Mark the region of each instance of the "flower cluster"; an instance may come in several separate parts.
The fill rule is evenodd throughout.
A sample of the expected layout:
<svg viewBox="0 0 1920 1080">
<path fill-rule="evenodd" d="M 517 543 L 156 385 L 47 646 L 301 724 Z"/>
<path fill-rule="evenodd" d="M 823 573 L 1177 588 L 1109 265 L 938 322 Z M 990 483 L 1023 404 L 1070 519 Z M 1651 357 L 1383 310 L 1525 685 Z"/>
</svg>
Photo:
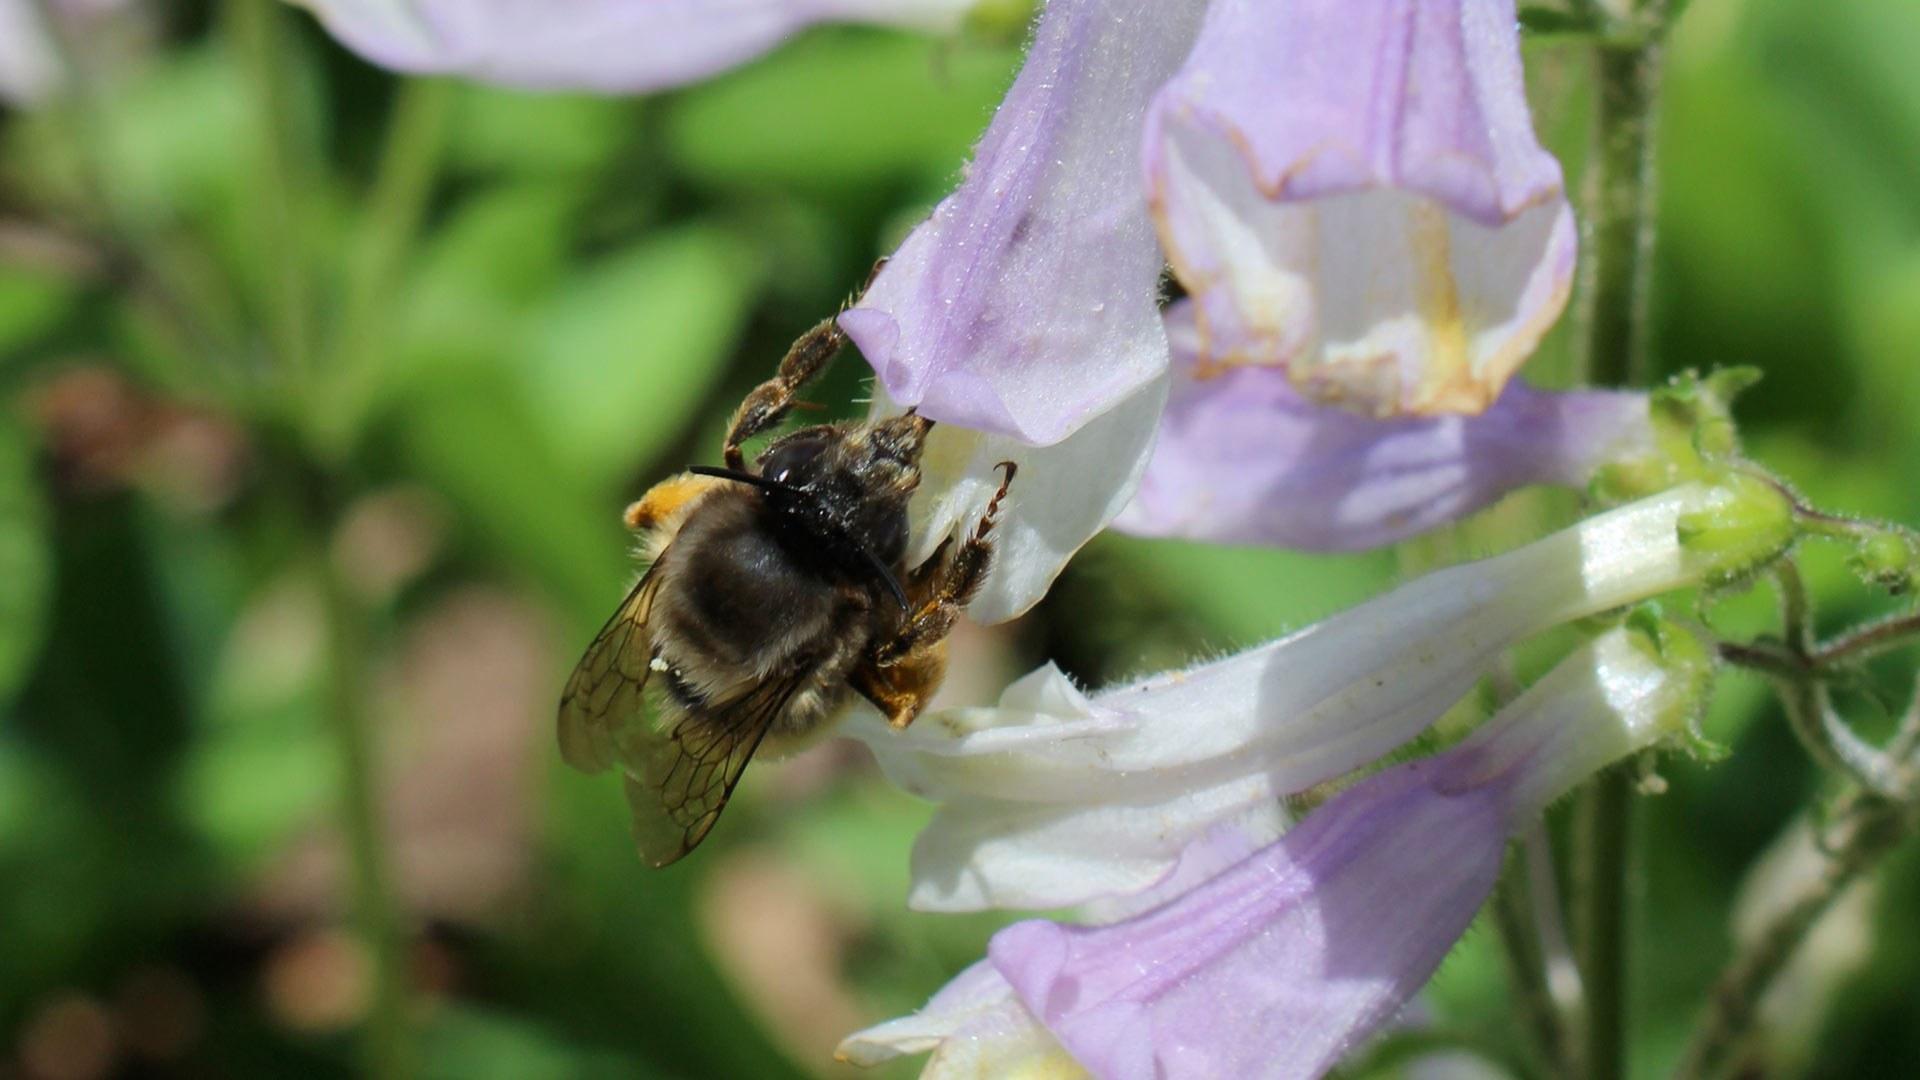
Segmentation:
<svg viewBox="0 0 1920 1080">
<path fill-rule="evenodd" d="M 1529 484 L 1583 485 L 1601 468 L 1657 459 L 1664 450 L 1644 394 L 1542 391 L 1510 379 L 1567 303 L 1577 238 L 1559 167 L 1531 131 L 1512 0 L 1046 0 L 1024 63 L 958 187 L 906 239 L 841 325 L 875 369 L 875 416 L 912 408 L 933 419 L 910 561 L 977 518 L 1006 460 L 1020 463 L 990 576 L 969 613 L 990 623 L 1031 608 L 1080 545 L 1109 524 L 1143 535 L 1340 550 L 1376 547 L 1442 525 Z M 1074 1063 L 1103 1077 L 1316 1075 L 1388 1019 L 1424 982 L 1488 894 L 1510 835 L 1602 765 L 1686 731 L 1709 671 L 1697 642 L 1650 612 L 1597 635 L 1452 749 L 1353 781 L 1296 824 L 1281 808 L 1364 769 L 1426 730 L 1522 639 L 1675 589 L 1749 572 L 1792 538 L 1729 545 L 1717 523 L 1747 517 L 1766 495 L 1710 474 L 1676 474 L 1638 500 L 1500 556 L 1437 572 L 1296 634 L 1241 654 L 1090 695 L 1047 666 L 1010 686 L 995 707 L 951 710 L 901 733 L 860 715 L 848 721 L 896 783 L 940 804 L 914 851 L 911 904 L 931 910 L 1087 906 L 1088 923 L 1019 922 L 918 1014 L 852 1036 L 842 1053 L 858 1063 L 932 1050 L 934 1074 L 998 1074 Z M 968 0 L 578 0 L 562 22 L 536 0 L 303 0 L 341 40 L 385 65 L 535 86 L 640 91 L 683 83 L 755 56 L 804 26 L 837 19 L 951 30 L 967 16 Z M 1184 295 L 1164 302 L 1168 267 Z"/>
</svg>

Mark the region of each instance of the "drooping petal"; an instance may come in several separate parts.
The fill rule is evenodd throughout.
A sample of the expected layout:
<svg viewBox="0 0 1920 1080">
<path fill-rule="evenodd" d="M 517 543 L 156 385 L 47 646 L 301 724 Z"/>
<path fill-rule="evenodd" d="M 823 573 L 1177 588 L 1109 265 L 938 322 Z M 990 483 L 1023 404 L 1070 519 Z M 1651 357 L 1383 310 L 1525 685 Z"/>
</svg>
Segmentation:
<svg viewBox="0 0 1920 1080">
<path fill-rule="evenodd" d="M 932 1052 L 921 1080 L 1027 1076 L 1036 1080 L 1065 1080 L 1085 1073 L 1019 1000 L 1009 982 L 985 959 L 956 976 L 917 1012 L 847 1036 L 836 1056 L 855 1065 L 871 1066 L 899 1056 Z M 1265 846 L 1273 837 L 1228 825 L 1211 829 L 1183 851 L 1178 866 L 1154 887 L 1128 897 L 1105 900 L 1085 910 L 1090 923 L 1108 923 L 1135 916 L 1187 893 Z"/>
<path fill-rule="evenodd" d="M 942 805 L 916 844 L 910 905 L 925 910 L 1058 907 L 1148 887 L 1173 867 L 1180 850 L 1211 823 L 1248 813 L 1367 763 L 1424 730 L 1467 691 L 1502 650 L 1543 629 L 1697 582 L 1717 569 L 1713 557 L 1692 551 L 1679 535 L 1680 519 L 1726 503 L 1727 491 L 1694 485 L 1652 496 L 1500 556 L 1438 571 L 1274 643 L 1221 660 L 1086 697 L 1049 666 L 1011 686 L 997 707 L 947 710 L 899 733 L 858 714 L 843 729 L 869 743 L 891 781 Z M 1057 858 L 1066 872 L 1046 869 Z"/>
<path fill-rule="evenodd" d="M 1028 59 L 981 141 L 963 184 L 910 235 L 855 308 L 840 321 L 873 366 L 890 398 L 938 420 L 1039 445 L 1057 443 L 1154 380 L 1167 368 L 1167 343 L 1156 311 L 1161 265 L 1134 157 L 1147 100 L 1184 58 L 1205 4 L 1200 0 L 1051 0 L 1044 9 Z"/>
<path fill-rule="evenodd" d="M 453 74 L 499 84 L 544 89 L 579 89 L 613 93 L 644 92 L 694 81 L 750 60 L 809 25 L 831 21 L 860 21 L 937 30 L 952 29 L 977 0 L 293 0 L 311 10 L 337 39 L 375 64 L 407 72 Z"/>
<path fill-rule="evenodd" d="M 1001 462 L 1012 462 L 1019 469 L 1000 509 L 994 540 L 994 556 L 985 582 L 968 609 L 969 618 L 988 625 L 1021 615 L 1041 599 L 1073 554 L 1118 515 L 1131 497 L 1152 448 L 1158 420 L 1166 400 L 1167 382 L 1163 376 L 1149 383 L 1060 442 L 1042 446 L 949 424 L 937 424 L 931 431 L 923 457 L 921 490 L 911 507 L 914 543 L 908 554 L 909 565 L 918 565 L 945 537 L 972 530 L 1002 481 Z M 873 416 L 893 415 L 901 409 L 876 385 Z"/>
<path fill-rule="evenodd" d="M 1497 878 L 1508 835 L 1534 820 L 1547 803 L 1606 763 L 1681 730 L 1698 702 L 1710 667 L 1699 645 L 1664 627 L 1659 642 L 1626 629 L 1614 630 L 1575 654 L 1463 744 L 1443 755 L 1386 770 L 1333 797 L 1278 842 L 1170 903 L 1110 927 L 1072 927 L 1039 920 L 1017 924 L 995 935 L 988 955 L 1028 1007 L 1096 1076 L 1123 1078 L 1320 1075 L 1392 1015 L 1424 983 L 1475 914 Z"/>
<path fill-rule="evenodd" d="M 1558 165 L 1533 136 L 1525 100 L 1513 0 L 1218 0 L 1186 64 L 1155 100 L 1147 121 L 1143 154 L 1150 204 L 1170 261 L 1195 300 L 1202 362 L 1280 364 L 1308 398 L 1379 416 L 1478 411 L 1486 408 L 1563 309 L 1572 281 L 1576 236 Z"/>
<path fill-rule="evenodd" d="M 1200 366 L 1190 307 L 1183 301 L 1166 313 L 1174 360 L 1172 391 L 1152 456 L 1133 499 L 1114 526 L 1129 533 L 1329 551 L 1376 548 L 1458 519 L 1523 486 L 1546 483 L 1580 488 L 1601 465 L 1649 454 L 1653 441 L 1646 394 L 1608 391 L 1544 392 L 1515 380 L 1482 415 L 1376 419 L 1304 400 L 1282 371 L 1264 365 Z"/>
</svg>

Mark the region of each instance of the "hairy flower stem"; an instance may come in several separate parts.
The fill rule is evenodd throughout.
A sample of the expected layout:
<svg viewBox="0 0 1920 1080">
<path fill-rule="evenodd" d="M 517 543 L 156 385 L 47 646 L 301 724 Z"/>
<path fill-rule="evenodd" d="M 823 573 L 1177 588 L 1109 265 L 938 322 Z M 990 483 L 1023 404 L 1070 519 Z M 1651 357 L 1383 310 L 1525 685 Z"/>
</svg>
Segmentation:
<svg viewBox="0 0 1920 1080">
<path fill-rule="evenodd" d="M 327 637 L 326 717 L 335 743 L 341 777 L 340 812 L 352 870 L 355 918 L 372 961 L 373 979 L 364 1048 L 364 1067 L 367 1075 L 384 1080 L 396 1080 L 413 1074 L 406 994 L 405 941 L 389 881 L 387 846 L 379 804 L 375 750 L 367 722 L 366 617 L 324 546 L 317 545 L 311 557 L 323 590 Z"/>
<path fill-rule="evenodd" d="M 1734 957 L 1715 981 L 1706 1012 L 1675 1073 L 1676 1080 L 1705 1080 L 1725 1074 L 1754 1029 L 1759 1003 L 1801 943 L 1834 902 L 1896 846 L 1912 823 L 1909 806 L 1859 791 L 1844 801 L 1820 847 L 1828 856 L 1823 872 L 1806 882 L 1747 948 Z"/>
<path fill-rule="evenodd" d="M 1650 290 L 1655 236 L 1655 134 L 1666 6 L 1663 0 L 1643 0 L 1629 12 L 1609 16 L 1632 25 L 1595 42 L 1594 58 L 1598 89 L 1596 143 L 1587 178 L 1588 235 L 1582 271 L 1583 367 L 1588 383 L 1615 387 L 1643 383 L 1650 374 L 1647 352 Z M 1578 956 L 1587 994 L 1580 1071 L 1591 1080 L 1616 1080 L 1624 1071 L 1627 977 L 1626 964 L 1631 840 L 1632 782 L 1629 771 L 1618 766 L 1600 775 L 1589 787 L 1578 808 Z"/>
</svg>

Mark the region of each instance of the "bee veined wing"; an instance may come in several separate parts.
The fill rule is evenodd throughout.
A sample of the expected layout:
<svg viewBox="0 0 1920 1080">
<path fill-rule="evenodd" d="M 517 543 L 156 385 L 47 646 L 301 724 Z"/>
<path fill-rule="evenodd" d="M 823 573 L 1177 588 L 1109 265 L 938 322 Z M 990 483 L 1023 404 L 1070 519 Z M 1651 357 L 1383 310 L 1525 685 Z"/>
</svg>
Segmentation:
<svg viewBox="0 0 1920 1080">
<path fill-rule="evenodd" d="M 644 693 L 653 657 L 647 623 L 660 582 L 657 561 L 637 584 L 594 639 L 566 684 L 559 707 L 558 734 L 562 757 L 569 765 L 587 772 L 600 772 L 629 756 L 622 748 L 646 731 L 647 711 Z"/>
<path fill-rule="evenodd" d="M 669 727 L 645 735 L 646 751 L 630 761 L 626 776 L 626 795 L 632 811 L 635 837 L 644 858 L 657 868 L 679 860 L 701 842 L 718 819 L 751 756 L 809 674 L 803 669 L 757 682 L 739 696 L 705 710 L 678 714 Z"/>
</svg>

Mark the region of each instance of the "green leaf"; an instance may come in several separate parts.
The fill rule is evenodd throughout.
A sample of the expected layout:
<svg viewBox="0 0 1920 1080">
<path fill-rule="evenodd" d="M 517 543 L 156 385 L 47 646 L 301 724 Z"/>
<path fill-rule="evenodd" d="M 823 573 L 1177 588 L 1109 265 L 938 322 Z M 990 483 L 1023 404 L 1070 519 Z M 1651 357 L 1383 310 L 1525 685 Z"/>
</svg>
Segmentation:
<svg viewBox="0 0 1920 1080">
<path fill-rule="evenodd" d="M 756 261 L 739 237 L 717 228 L 694 226 L 659 234 L 572 277 L 533 322 L 518 372 L 526 397 L 564 466 L 595 488 L 609 488 L 664 447 L 688 423 L 695 407 L 721 378 L 759 283 Z"/>
<path fill-rule="evenodd" d="M 41 647 L 51 594 L 52 560 L 48 546 L 46 512 L 34 472 L 32 449 L 26 437 L 6 414 L 0 412 L 0 703 L 12 699 Z"/>
<path fill-rule="evenodd" d="M 448 137 L 447 156 L 450 166 L 531 176 L 552 176 L 588 172 L 605 165 L 619 148 L 626 132 L 633 129 L 641 101 L 580 94 L 533 93 L 464 83 Z"/>
<path fill-rule="evenodd" d="M 18 358 L 16 350 L 49 330 L 70 311 L 76 299 L 78 290 L 72 282 L 44 273 L 36 273 L 19 267 L 0 265 L 0 363 L 10 363 Z"/>
<path fill-rule="evenodd" d="M 760 63 L 693 90 L 675 104 L 667 124 L 668 145 L 677 163 L 698 180 L 756 188 L 778 186 L 838 195 L 876 182 L 956 173 L 1009 83 L 1020 52 L 1016 47 L 958 47 L 917 37 L 857 31 L 814 33 Z"/>
</svg>

